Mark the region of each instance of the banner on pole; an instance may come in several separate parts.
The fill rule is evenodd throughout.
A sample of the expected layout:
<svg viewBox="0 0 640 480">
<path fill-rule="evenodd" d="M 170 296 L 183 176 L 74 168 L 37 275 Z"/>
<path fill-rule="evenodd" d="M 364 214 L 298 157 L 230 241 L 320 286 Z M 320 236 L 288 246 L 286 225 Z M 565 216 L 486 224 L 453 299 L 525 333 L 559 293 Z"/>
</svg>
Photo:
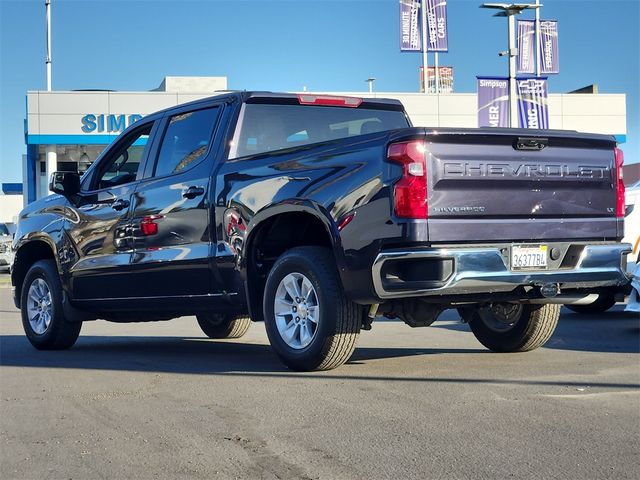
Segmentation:
<svg viewBox="0 0 640 480">
<path fill-rule="evenodd" d="M 446 0 L 426 0 L 427 35 L 428 40 L 427 45 L 427 50 L 435 52 L 448 52 L 447 6 Z"/>
<path fill-rule="evenodd" d="M 411 52 L 415 51 L 418 52 L 422 51 L 422 40 L 421 35 L 422 25 L 420 7 L 420 2 L 412 0 L 400 0 L 400 50 Z"/>
<path fill-rule="evenodd" d="M 520 128 L 545 129 L 549 129 L 548 106 L 548 91 L 547 78 L 519 78 L 515 80 L 518 99 L 518 116 Z"/>
<path fill-rule="evenodd" d="M 517 65 L 517 73 L 535 73 L 535 21 L 525 20 L 518 20 L 517 25 L 517 42 L 518 46 Z"/>
<path fill-rule="evenodd" d="M 502 77 L 477 77 L 478 119 L 478 127 L 509 127 L 509 79 Z"/>
<path fill-rule="evenodd" d="M 454 84 L 453 67 L 445 66 L 438 66 L 439 80 L 439 93 L 449 94 L 454 92 Z M 435 67 L 427 67 L 427 79 L 428 89 L 426 93 L 436 93 L 435 82 Z M 420 92 L 425 94 L 425 85 L 422 65 L 419 69 L 420 75 Z"/>
<path fill-rule="evenodd" d="M 538 54 L 540 57 L 541 73 L 546 74 L 559 74 L 559 68 L 558 35 L 558 22 L 554 20 L 540 20 L 540 37 Z"/>
</svg>

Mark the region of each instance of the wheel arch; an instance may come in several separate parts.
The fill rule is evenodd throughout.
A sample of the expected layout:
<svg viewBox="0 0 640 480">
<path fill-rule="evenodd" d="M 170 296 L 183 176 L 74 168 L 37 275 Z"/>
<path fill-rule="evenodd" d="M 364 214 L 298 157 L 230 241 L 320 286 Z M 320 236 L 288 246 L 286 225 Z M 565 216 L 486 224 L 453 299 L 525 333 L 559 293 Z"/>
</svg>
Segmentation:
<svg viewBox="0 0 640 480">
<path fill-rule="evenodd" d="M 55 244 L 51 238 L 45 235 L 41 235 L 30 239 L 19 244 L 16 249 L 13 264 L 11 270 L 11 280 L 12 284 L 15 289 L 14 301 L 17 308 L 20 308 L 20 303 L 22 288 L 25 276 L 33 264 L 41 260 L 52 260 L 56 262 L 58 272 L 60 272 L 60 267 L 57 260 L 56 249 Z"/>
<path fill-rule="evenodd" d="M 343 271 L 344 255 L 337 226 L 331 216 L 323 207 L 308 201 L 297 201 L 282 202 L 256 214 L 248 226 L 241 266 L 244 275 L 247 302 L 252 319 L 257 322 L 263 320 L 262 299 L 266 278 L 276 259 L 287 250 L 299 246 L 322 246 L 331 249 L 339 271 Z"/>
</svg>

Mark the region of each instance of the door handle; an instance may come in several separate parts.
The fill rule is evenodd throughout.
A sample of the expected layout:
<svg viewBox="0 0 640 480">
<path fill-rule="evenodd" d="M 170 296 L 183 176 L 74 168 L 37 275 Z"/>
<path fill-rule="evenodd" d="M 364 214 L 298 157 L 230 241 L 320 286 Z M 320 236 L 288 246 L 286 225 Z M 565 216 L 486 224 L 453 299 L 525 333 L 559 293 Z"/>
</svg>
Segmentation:
<svg viewBox="0 0 640 480">
<path fill-rule="evenodd" d="M 204 194 L 205 189 L 202 187 L 194 186 L 190 186 L 182 191 L 182 195 L 184 198 L 191 199 Z"/>
<path fill-rule="evenodd" d="M 129 207 L 130 203 L 128 200 L 122 199 L 118 199 L 113 202 L 111 208 L 117 211 L 120 211 L 128 207 Z"/>
</svg>

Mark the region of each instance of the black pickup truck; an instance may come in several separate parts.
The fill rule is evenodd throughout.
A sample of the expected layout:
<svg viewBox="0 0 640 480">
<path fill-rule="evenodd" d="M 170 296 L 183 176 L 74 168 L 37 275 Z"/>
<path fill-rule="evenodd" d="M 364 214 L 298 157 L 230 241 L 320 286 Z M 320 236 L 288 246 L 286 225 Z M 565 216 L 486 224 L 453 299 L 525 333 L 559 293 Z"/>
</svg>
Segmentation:
<svg viewBox="0 0 640 480">
<path fill-rule="evenodd" d="M 481 343 L 496 352 L 527 351 L 544 344 L 553 333 L 562 303 L 575 303 L 588 294 L 626 283 L 625 259 L 630 247 L 619 242 L 623 235 L 624 193 L 621 177 L 622 156 L 612 137 L 544 130 L 413 128 L 401 104 L 393 100 L 300 94 L 231 92 L 151 114 L 130 127 L 105 150 L 81 178 L 77 172 L 55 172 L 50 187 L 55 194 L 31 204 L 21 212 L 13 247 L 16 256 L 12 269 L 15 304 L 21 311 L 26 336 L 37 349 L 70 348 L 78 338 L 82 322 L 99 318 L 117 322 L 156 321 L 194 314 L 204 333 L 213 339 L 242 337 L 252 321 L 264 321 L 272 347 L 287 366 L 301 370 L 337 368 L 351 356 L 361 329 L 369 329 L 376 315 L 399 318 L 412 327 L 431 325 L 444 309 L 456 308 Z"/>
</svg>

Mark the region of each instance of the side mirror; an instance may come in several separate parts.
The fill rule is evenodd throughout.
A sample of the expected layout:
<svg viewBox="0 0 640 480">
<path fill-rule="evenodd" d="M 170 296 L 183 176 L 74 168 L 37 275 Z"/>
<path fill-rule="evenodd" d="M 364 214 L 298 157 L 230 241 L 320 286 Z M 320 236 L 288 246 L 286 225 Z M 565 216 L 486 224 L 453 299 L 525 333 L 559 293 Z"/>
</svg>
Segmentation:
<svg viewBox="0 0 640 480">
<path fill-rule="evenodd" d="M 635 204 L 628 204 L 630 205 L 626 205 L 625 210 L 625 217 L 629 216 L 633 211 L 635 206 Z"/>
<path fill-rule="evenodd" d="M 77 194 L 80 190 L 80 173 L 63 171 L 64 172 L 54 172 L 51 176 L 49 187 L 50 190 L 58 194 L 68 197 Z"/>
</svg>

